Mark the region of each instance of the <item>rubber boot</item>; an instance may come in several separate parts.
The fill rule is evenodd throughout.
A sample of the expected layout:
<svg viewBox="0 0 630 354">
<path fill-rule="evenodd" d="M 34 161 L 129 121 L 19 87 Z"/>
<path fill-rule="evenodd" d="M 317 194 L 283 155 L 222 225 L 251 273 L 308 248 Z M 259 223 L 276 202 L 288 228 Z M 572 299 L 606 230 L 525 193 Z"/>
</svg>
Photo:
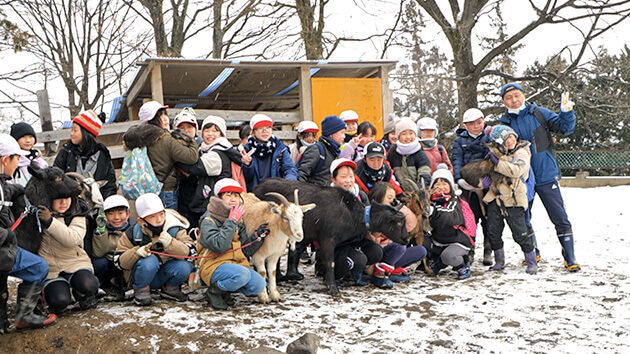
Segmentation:
<svg viewBox="0 0 630 354">
<path fill-rule="evenodd" d="M 222 297 L 225 303 L 229 306 L 234 306 L 235 304 L 235 302 L 231 296 L 231 293 L 227 292 L 226 291 L 223 295 L 222 293 Z"/>
<path fill-rule="evenodd" d="M 28 328 L 37 328 L 52 324 L 56 321 L 57 316 L 53 314 L 47 315 L 40 315 L 35 312 L 41 297 L 41 286 L 22 283 L 18 285 L 17 304 L 17 308 L 15 322 L 15 327 L 19 329 Z"/>
<path fill-rule="evenodd" d="M 389 278 L 392 282 L 397 283 L 405 283 L 410 282 L 410 277 L 408 274 L 409 269 L 408 267 L 404 268 L 400 267 L 398 267 L 393 270 L 389 276 Z"/>
<path fill-rule="evenodd" d="M 505 257 L 504 250 L 502 247 L 501 249 L 495 250 L 494 251 L 495 264 L 493 266 L 489 267 L 490 270 L 497 271 L 503 270 L 505 267 Z"/>
<path fill-rule="evenodd" d="M 454 268 L 458 273 L 458 280 L 462 280 L 470 278 L 471 274 L 470 269 L 470 261 L 468 257 L 464 255 L 464 263 L 458 267 L 454 267 Z"/>
<path fill-rule="evenodd" d="M 483 259 L 482 264 L 485 265 L 492 265 L 493 262 L 492 257 L 492 251 L 489 239 L 488 237 L 484 236 L 484 246 Z"/>
<path fill-rule="evenodd" d="M 393 288 L 393 282 L 389 278 L 389 273 L 395 268 L 385 263 L 376 263 L 374 266 L 374 271 L 370 279 L 371 282 L 376 286 L 383 289 L 388 289 Z"/>
<path fill-rule="evenodd" d="M 440 256 L 438 256 L 438 257 L 430 262 L 429 267 L 430 267 L 432 271 L 434 276 L 437 276 L 440 270 L 444 269 L 448 266 L 444 264 Z"/>
<path fill-rule="evenodd" d="M 360 271 L 356 271 L 352 272 L 352 276 L 355 281 L 355 285 L 363 287 L 363 286 L 367 286 L 371 283 L 365 279 L 363 270 L 358 270 Z"/>
<path fill-rule="evenodd" d="M 211 307 L 217 310 L 227 310 L 228 306 L 223 297 L 226 292 L 222 290 L 218 287 L 216 283 L 214 283 L 208 287 L 205 293 L 206 298 Z"/>
<path fill-rule="evenodd" d="M 525 259 L 527 264 L 526 273 L 532 275 L 537 274 L 537 265 L 536 254 L 535 250 L 525 254 Z"/>
<path fill-rule="evenodd" d="M 575 257 L 573 236 L 572 229 L 570 229 L 558 234 L 559 241 L 562 247 L 562 254 L 565 260 L 565 268 L 567 268 L 569 272 L 576 272 L 581 270 L 580 266 L 577 262 Z"/>
<path fill-rule="evenodd" d="M 531 238 L 535 251 L 536 255 L 536 259 L 537 263 L 540 262 L 541 258 L 539 249 L 538 249 L 536 237 L 535 233 L 532 227 L 528 227 L 527 236 Z M 523 259 L 522 265 L 525 266 L 527 265 L 527 261 Z"/>
<path fill-rule="evenodd" d="M 8 290 L 7 281 L 8 275 L 0 275 L 0 334 L 7 333 L 14 331 L 15 329 L 8 320 L 7 310 Z"/>
</svg>

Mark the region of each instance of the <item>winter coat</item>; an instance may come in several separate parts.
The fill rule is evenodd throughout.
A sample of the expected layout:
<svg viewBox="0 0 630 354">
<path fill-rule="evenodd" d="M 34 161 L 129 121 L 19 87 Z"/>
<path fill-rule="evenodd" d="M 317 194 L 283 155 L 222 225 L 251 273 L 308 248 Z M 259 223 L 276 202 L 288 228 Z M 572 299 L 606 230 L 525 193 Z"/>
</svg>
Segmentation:
<svg viewBox="0 0 630 354">
<path fill-rule="evenodd" d="M 28 167 L 33 164 L 41 169 L 44 169 L 48 167 L 48 163 L 41 157 L 41 153 L 35 149 L 31 149 L 31 155 L 27 156 L 20 156 L 19 158 L 18 167 L 13 176 L 13 180 L 9 182 L 17 184 L 25 186 L 31 178 L 30 172 L 28 171 Z"/>
<path fill-rule="evenodd" d="M 476 137 L 472 137 L 465 128 L 459 128 L 456 132 L 457 136 L 453 143 L 451 159 L 455 181 L 462 179 L 460 171 L 463 166 L 476 159 L 483 159 L 489 151 L 487 147 L 482 144 L 490 142 L 490 138 L 483 133 Z"/>
<path fill-rule="evenodd" d="M 53 166 L 58 167 L 65 172 L 78 172 L 78 164 L 80 160 L 84 168 L 89 159 L 96 159 L 96 169 L 92 172 L 93 178 L 97 181 L 105 180 L 108 182 L 100 188 L 101 193 L 104 199 L 117 193 L 116 177 L 109 150 L 104 144 L 97 142 L 93 150 L 86 156 L 82 156 L 78 146 L 69 141 L 66 142 L 58 153 L 54 161 Z M 87 172 L 82 175 L 89 177 Z"/>
<path fill-rule="evenodd" d="M 90 258 L 83 247 L 87 229 L 86 215 L 90 208 L 85 201 L 79 197 L 73 199 L 73 204 L 78 203 L 78 212 L 72 216 L 66 216 L 57 214 L 53 212 L 52 222 L 47 228 L 43 228 L 41 245 L 38 254 L 49 264 L 49 271 L 47 279 L 57 278 L 61 272 L 73 273 L 81 269 L 89 269 L 93 271 L 93 267 Z M 73 205 L 70 209 L 74 209 Z"/>
<path fill-rule="evenodd" d="M 178 182 L 177 175 L 174 166 L 177 162 L 188 164 L 193 164 L 197 162 L 198 158 L 197 145 L 194 140 L 185 134 L 178 134 L 178 139 L 174 138 L 168 131 L 154 125 L 148 124 L 141 124 L 130 127 L 123 137 L 124 145 L 129 149 L 140 147 L 147 147 L 147 153 L 155 174 L 158 180 L 163 181 L 163 186 L 162 191 L 176 191 Z M 168 172 L 168 177 L 165 177 Z"/>
<path fill-rule="evenodd" d="M 300 154 L 304 152 L 308 146 L 309 145 L 303 145 L 301 141 L 297 140 L 299 141 L 293 143 L 288 146 L 289 149 L 292 162 L 297 166 L 297 161 Z"/>
<path fill-rule="evenodd" d="M 527 141 L 518 141 L 516 147 L 505 155 L 497 155 L 500 161 L 495 165 L 494 170 L 506 177 L 500 179 L 497 185 L 499 193 L 497 196 L 491 187 L 482 200 L 487 204 L 497 199 L 502 201 L 498 204 L 507 207 L 522 207 L 527 209 L 528 205 L 527 186 L 525 181 L 528 177 L 530 168 L 530 155 L 529 147 L 530 143 Z"/>
<path fill-rule="evenodd" d="M 156 244 L 159 240 L 159 235 L 153 235 L 149 229 L 137 223 L 125 231 L 124 237 L 120 237 L 115 253 L 114 260 L 115 264 L 122 270 L 126 281 L 129 281 L 132 270 L 136 263 L 141 258 L 136 253 L 139 247 L 145 246 L 150 243 Z M 169 254 L 183 256 L 196 256 L 196 250 L 192 240 L 186 230 L 190 224 L 185 218 L 175 211 L 167 208 L 163 232 L 167 232 L 173 239 L 169 247 L 164 248 L 163 252 Z M 176 258 L 160 255 L 156 255 L 161 265 Z"/>
<path fill-rule="evenodd" d="M 525 140 L 530 142 L 531 160 L 531 164 L 535 177 L 537 186 L 544 185 L 560 179 L 560 172 L 555 157 L 555 152 L 553 148 L 553 143 L 550 139 L 547 129 L 552 132 L 565 135 L 570 135 L 575 129 L 576 118 L 573 110 L 557 114 L 543 107 L 539 107 L 534 103 L 527 102 L 525 108 L 518 115 L 506 112 L 500 119 L 501 122 L 510 126 L 518 135 L 519 140 Z M 547 127 L 543 127 L 534 114 L 535 108 L 538 108 L 547 124 Z"/>
<path fill-rule="evenodd" d="M 214 186 L 218 180 L 232 177 L 232 173 L 231 162 L 235 163 L 240 166 L 241 164 L 241 154 L 231 145 L 227 139 L 223 138 L 210 147 L 208 151 L 199 151 L 199 158 L 196 164 L 191 165 L 183 164 L 178 164 L 178 168 L 187 173 L 198 177 L 198 183 L 194 194 L 189 205 L 190 209 L 196 213 L 202 213 L 206 211 L 209 198 L 213 195 Z"/>
<path fill-rule="evenodd" d="M 424 189 L 426 184 L 428 187 L 431 177 L 431 167 L 430 162 L 425 152 L 421 149 L 410 155 L 401 155 L 396 150 L 398 144 L 393 144 L 387 155 L 387 160 L 393 169 L 397 179 L 405 191 L 412 191 L 415 189 L 409 183 L 408 179 L 410 179 L 416 183 L 420 189 Z M 424 179 L 424 184 L 420 181 Z"/>
<path fill-rule="evenodd" d="M 453 174 L 453 167 L 447 153 L 446 149 L 441 145 L 436 145 L 429 149 L 423 149 L 430 163 L 431 173 L 432 175 L 435 171 L 440 163 L 443 163 L 447 165 L 449 171 Z"/>
<path fill-rule="evenodd" d="M 436 205 L 433 213 L 430 217 L 430 223 L 432 227 L 431 240 L 434 244 L 440 247 L 447 247 L 448 245 L 458 243 L 469 249 L 474 247 L 474 240 L 472 236 L 469 236 L 462 230 L 466 228 L 465 218 L 460 199 L 457 197 L 453 197 L 443 205 Z"/>
<path fill-rule="evenodd" d="M 7 181 L 12 178 L 8 175 L 0 174 L 0 186 L 5 200 L 0 200 L 0 271 L 8 271 L 12 269 L 15 262 L 18 250 L 17 240 L 14 234 L 11 238 L 8 231 L 15 221 L 15 219 L 8 204 L 23 194 L 23 186 L 8 184 Z"/>
<path fill-rule="evenodd" d="M 365 160 L 360 160 L 357 165 L 357 168 L 355 172 L 355 181 L 359 186 L 365 193 L 369 193 L 370 189 L 378 182 L 383 182 L 391 184 L 394 188 L 396 192 L 396 196 L 404 192 L 398 183 L 398 182 L 394 176 L 393 172 L 387 161 L 384 162 L 384 166 L 386 171 L 381 181 L 373 182 L 368 179 L 364 172 L 367 167 Z"/>
<path fill-rule="evenodd" d="M 316 143 L 308 147 L 302 154 L 300 165 L 298 168 L 298 180 L 311 183 L 320 186 L 326 186 L 330 184 L 331 178 L 330 167 L 332 163 L 337 157 L 335 150 L 323 137 L 320 137 L 318 143 L 323 145 L 326 156 L 318 171 L 314 171 L 320 162 L 320 150 Z"/>
<path fill-rule="evenodd" d="M 271 140 L 275 140 L 276 147 L 272 155 L 271 168 L 271 177 L 280 177 L 289 180 L 297 180 L 297 169 L 291 159 L 290 152 L 288 148 L 281 140 L 274 136 L 269 139 Z M 255 186 L 262 182 L 263 178 L 260 174 L 258 164 L 258 160 L 256 156 L 252 156 L 252 160 L 249 166 L 242 163 L 242 168 L 248 191 L 253 191 Z M 244 147 L 245 151 L 248 152 L 252 149 L 252 144 L 248 142 Z"/>
</svg>

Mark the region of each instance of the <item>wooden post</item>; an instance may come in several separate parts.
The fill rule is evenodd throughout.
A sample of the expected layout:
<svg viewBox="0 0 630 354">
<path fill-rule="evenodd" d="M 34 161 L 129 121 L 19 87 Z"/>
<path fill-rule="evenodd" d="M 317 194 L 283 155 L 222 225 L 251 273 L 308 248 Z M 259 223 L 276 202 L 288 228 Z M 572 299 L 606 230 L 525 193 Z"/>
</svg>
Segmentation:
<svg viewBox="0 0 630 354">
<path fill-rule="evenodd" d="M 49 102 L 49 98 L 47 90 L 38 90 L 36 93 L 40 115 L 42 130 L 44 132 L 53 130 L 50 105 Z M 55 154 L 56 150 L 55 146 L 56 144 L 52 142 L 44 143 L 45 148 L 44 155 L 49 156 Z"/>
<path fill-rule="evenodd" d="M 299 85 L 299 90 L 300 110 L 301 120 L 313 121 L 312 88 L 310 74 L 310 67 L 306 66 L 300 66 Z"/>
<path fill-rule="evenodd" d="M 163 94 L 162 78 L 161 71 L 161 65 L 155 65 L 151 72 L 151 85 L 152 99 L 164 105 L 165 104 Z"/>
<path fill-rule="evenodd" d="M 379 70 L 379 75 L 381 79 L 382 95 L 382 121 L 384 124 L 388 115 L 394 112 L 393 96 L 391 91 L 389 87 L 389 71 L 387 66 L 381 66 Z"/>
</svg>

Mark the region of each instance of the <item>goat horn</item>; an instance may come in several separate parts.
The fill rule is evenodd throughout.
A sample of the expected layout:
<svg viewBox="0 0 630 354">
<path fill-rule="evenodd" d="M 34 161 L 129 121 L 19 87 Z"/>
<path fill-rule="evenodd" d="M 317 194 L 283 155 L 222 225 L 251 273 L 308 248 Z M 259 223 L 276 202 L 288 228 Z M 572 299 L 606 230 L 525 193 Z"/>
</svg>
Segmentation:
<svg viewBox="0 0 630 354">
<path fill-rule="evenodd" d="M 299 203 L 299 198 L 298 193 L 299 195 L 299 191 L 300 190 L 296 189 L 294 191 L 294 204 L 297 206 L 301 205 Z"/>
<path fill-rule="evenodd" d="M 272 196 L 275 197 L 287 208 L 289 207 L 289 203 L 285 196 L 284 196 L 281 194 L 274 192 L 269 192 L 264 195 L 268 196 Z"/>
<path fill-rule="evenodd" d="M 76 172 L 67 172 L 66 175 L 75 179 L 79 181 L 79 182 L 83 182 L 85 178 L 84 176 Z"/>
<path fill-rule="evenodd" d="M 419 192 L 419 188 L 416 183 L 417 182 L 415 182 L 409 178 L 406 178 L 406 181 L 410 183 L 412 185 L 415 192 Z"/>
</svg>

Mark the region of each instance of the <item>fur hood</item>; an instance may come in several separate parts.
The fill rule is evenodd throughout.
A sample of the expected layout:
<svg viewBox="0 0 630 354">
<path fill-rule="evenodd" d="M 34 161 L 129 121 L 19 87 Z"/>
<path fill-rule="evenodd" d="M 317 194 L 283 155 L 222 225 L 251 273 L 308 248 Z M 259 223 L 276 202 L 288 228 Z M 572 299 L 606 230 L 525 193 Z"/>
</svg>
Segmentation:
<svg viewBox="0 0 630 354">
<path fill-rule="evenodd" d="M 141 124 L 130 127 L 129 129 L 123 136 L 123 141 L 127 149 L 132 149 L 140 147 L 147 147 L 153 144 L 158 140 L 164 136 L 169 134 L 169 132 L 161 128 L 154 125 L 148 124 Z"/>
</svg>

